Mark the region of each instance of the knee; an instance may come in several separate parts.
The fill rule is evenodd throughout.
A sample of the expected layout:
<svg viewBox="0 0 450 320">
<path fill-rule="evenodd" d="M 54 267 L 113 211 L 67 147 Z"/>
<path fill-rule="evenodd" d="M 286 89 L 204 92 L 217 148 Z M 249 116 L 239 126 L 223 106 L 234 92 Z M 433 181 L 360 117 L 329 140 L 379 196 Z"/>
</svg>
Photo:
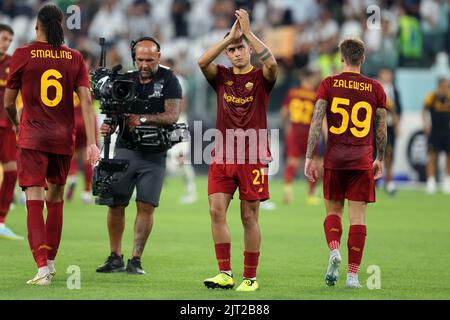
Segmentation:
<svg viewBox="0 0 450 320">
<path fill-rule="evenodd" d="M 242 223 L 244 227 L 251 227 L 257 224 L 257 212 L 254 210 L 248 210 L 246 211 L 241 213 L 241 217 Z"/>
<path fill-rule="evenodd" d="M 210 208 L 210 214 L 212 223 L 220 223 L 225 221 L 225 217 L 226 215 L 225 210 L 219 207 L 213 207 L 215 206 L 211 207 Z"/>
<path fill-rule="evenodd" d="M 154 212 L 155 207 L 152 204 L 140 202 L 137 202 L 137 206 L 138 214 L 144 214 L 150 216 L 152 216 Z"/>
<path fill-rule="evenodd" d="M 125 206 L 110 206 L 109 209 L 109 214 L 115 216 L 115 217 L 122 216 L 124 215 L 125 211 Z"/>
</svg>

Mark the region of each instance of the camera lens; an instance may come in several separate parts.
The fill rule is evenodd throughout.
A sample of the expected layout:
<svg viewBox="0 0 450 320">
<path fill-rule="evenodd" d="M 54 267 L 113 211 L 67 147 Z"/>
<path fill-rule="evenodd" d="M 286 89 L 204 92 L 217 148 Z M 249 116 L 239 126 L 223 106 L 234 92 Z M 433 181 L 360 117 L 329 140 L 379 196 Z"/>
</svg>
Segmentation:
<svg viewBox="0 0 450 320">
<path fill-rule="evenodd" d="M 124 101 L 128 101 L 132 99 L 134 94 L 133 89 L 133 83 L 129 81 L 124 81 L 118 80 L 114 82 L 112 90 L 112 95 L 115 100 Z"/>
</svg>

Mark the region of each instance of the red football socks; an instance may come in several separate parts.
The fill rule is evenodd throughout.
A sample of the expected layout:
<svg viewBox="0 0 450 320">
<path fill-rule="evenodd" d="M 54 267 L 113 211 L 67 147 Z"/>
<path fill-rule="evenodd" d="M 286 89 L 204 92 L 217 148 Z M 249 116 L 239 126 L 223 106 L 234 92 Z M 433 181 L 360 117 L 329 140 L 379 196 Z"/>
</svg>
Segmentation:
<svg viewBox="0 0 450 320">
<path fill-rule="evenodd" d="M 243 277 L 246 278 L 250 279 L 252 278 L 256 278 L 256 273 L 258 265 L 259 258 L 260 252 L 252 252 L 244 251 L 244 270 Z"/>
<path fill-rule="evenodd" d="M 289 166 L 288 164 L 285 170 L 284 179 L 285 183 L 291 183 L 294 179 L 296 173 L 296 169 L 294 165 L 290 164 Z"/>
<path fill-rule="evenodd" d="M 341 218 L 337 215 L 331 214 L 333 215 L 329 215 L 325 218 L 324 225 L 324 230 L 326 238 L 327 243 L 330 249 L 330 250 L 339 249 L 340 247 L 340 241 L 342 233 L 342 229 Z"/>
<path fill-rule="evenodd" d="M 3 181 L 0 190 L 0 223 L 4 223 L 7 214 L 10 206 L 13 200 L 15 187 L 17 178 L 17 171 L 6 171 L 3 175 Z"/>
<path fill-rule="evenodd" d="M 314 195 L 316 187 L 317 182 L 314 182 L 308 181 L 308 194 L 310 195 Z"/>
<path fill-rule="evenodd" d="M 351 225 L 349 231 L 349 236 L 347 244 L 348 246 L 348 257 L 349 273 L 358 273 L 358 269 L 361 262 L 365 243 L 366 233 L 366 225 Z"/>
<path fill-rule="evenodd" d="M 216 256 L 218 263 L 220 272 L 221 271 L 228 271 L 232 270 L 231 267 L 230 257 L 231 245 L 230 243 L 218 243 L 220 244 L 215 244 L 215 250 Z"/>
<path fill-rule="evenodd" d="M 84 168 L 85 186 L 85 190 L 86 192 L 90 192 L 92 176 L 93 176 L 93 170 L 92 166 L 89 162 L 85 162 L 84 164 Z"/>
<path fill-rule="evenodd" d="M 63 221 L 63 202 L 46 202 L 47 210 L 48 211 L 47 218 L 45 226 L 46 232 L 46 237 L 48 249 L 49 250 L 47 254 L 49 260 L 55 260 L 56 255 L 58 250 L 61 238 Z"/>
<path fill-rule="evenodd" d="M 43 267 L 47 265 L 47 256 L 46 233 L 44 220 L 43 213 L 44 201 L 40 200 L 27 200 L 26 203 L 28 214 L 27 213 L 28 236 L 29 245 L 38 268 Z"/>
</svg>

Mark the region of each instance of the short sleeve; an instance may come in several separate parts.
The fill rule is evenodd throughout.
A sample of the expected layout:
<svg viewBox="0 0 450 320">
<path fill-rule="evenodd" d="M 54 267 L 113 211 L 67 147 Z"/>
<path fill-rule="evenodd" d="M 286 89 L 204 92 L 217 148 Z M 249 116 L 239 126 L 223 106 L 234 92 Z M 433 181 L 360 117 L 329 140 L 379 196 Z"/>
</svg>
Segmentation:
<svg viewBox="0 0 450 320">
<path fill-rule="evenodd" d="M 223 76 L 223 75 L 226 71 L 226 67 L 222 65 L 217 65 L 217 74 L 215 78 L 211 80 L 207 80 L 208 82 L 215 91 L 217 91 L 218 86 L 220 86 L 223 81 L 222 82 Z"/>
<path fill-rule="evenodd" d="M 292 89 L 290 89 L 286 94 L 283 100 L 282 104 L 282 108 L 287 108 L 289 103 L 291 99 L 292 93 Z"/>
<path fill-rule="evenodd" d="M 434 94 L 432 93 L 428 93 L 424 101 L 424 108 L 428 109 L 432 107 L 433 102 L 434 98 Z"/>
<path fill-rule="evenodd" d="M 378 108 L 382 108 L 387 109 L 387 99 L 386 94 L 382 86 L 377 81 L 376 85 L 377 107 Z"/>
<path fill-rule="evenodd" d="M 329 100 L 328 98 L 329 80 L 331 78 L 327 77 L 321 81 L 318 91 L 317 90 L 316 101 L 317 101 L 320 99 L 328 101 Z"/>
<path fill-rule="evenodd" d="M 78 54 L 79 58 L 79 65 L 80 63 L 79 69 L 75 83 L 75 88 L 84 87 L 85 87 L 89 88 L 90 86 L 89 77 L 86 65 L 83 58 L 82 58 L 81 54 Z"/>
<path fill-rule="evenodd" d="M 10 72 L 7 79 L 7 83 L 6 87 L 10 89 L 19 89 L 22 85 L 22 75 L 29 59 L 24 58 L 22 52 L 23 50 L 19 48 L 14 53 L 11 59 L 10 66 Z"/>
<path fill-rule="evenodd" d="M 165 89 L 164 94 L 165 99 L 181 99 L 182 97 L 182 89 L 180 83 L 178 79 L 175 75 L 172 74 L 172 75 L 165 85 Z"/>
</svg>

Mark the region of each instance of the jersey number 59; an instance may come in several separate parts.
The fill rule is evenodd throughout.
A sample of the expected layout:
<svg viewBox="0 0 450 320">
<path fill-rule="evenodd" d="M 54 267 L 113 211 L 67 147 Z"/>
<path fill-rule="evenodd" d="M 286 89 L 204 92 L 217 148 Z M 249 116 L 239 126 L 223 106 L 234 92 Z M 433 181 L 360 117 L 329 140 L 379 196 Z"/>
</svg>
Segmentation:
<svg viewBox="0 0 450 320">
<path fill-rule="evenodd" d="M 340 114 L 342 117 L 342 121 L 340 127 L 331 126 L 329 130 L 332 133 L 337 135 L 342 134 L 348 130 L 349 124 L 349 120 L 351 120 L 351 123 L 355 126 L 350 128 L 350 131 L 355 137 L 360 138 L 367 136 L 370 131 L 371 126 L 372 112 L 372 107 L 368 102 L 364 101 L 360 101 L 353 105 L 350 116 L 348 111 L 344 108 L 338 106 L 341 105 L 350 106 L 350 100 L 345 98 L 334 97 L 332 101 L 331 112 Z M 366 110 L 366 114 L 363 120 L 358 120 L 358 113 L 360 109 Z"/>
</svg>

